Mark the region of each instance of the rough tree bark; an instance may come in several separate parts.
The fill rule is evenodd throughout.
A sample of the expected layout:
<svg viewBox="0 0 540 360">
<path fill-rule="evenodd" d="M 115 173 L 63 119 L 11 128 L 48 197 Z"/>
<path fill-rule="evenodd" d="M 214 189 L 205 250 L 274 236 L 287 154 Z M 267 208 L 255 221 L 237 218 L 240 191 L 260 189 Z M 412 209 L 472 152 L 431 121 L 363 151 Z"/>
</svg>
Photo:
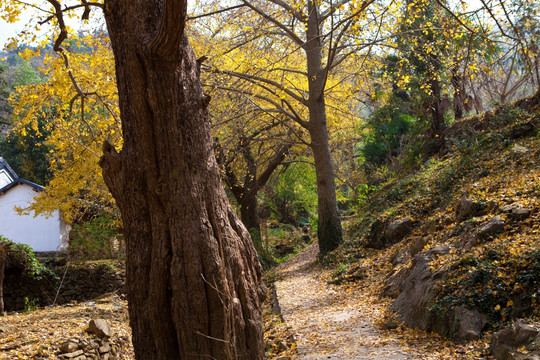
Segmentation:
<svg viewBox="0 0 540 360">
<path fill-rule="evenodd" d="M 313 1 L 308 1 L 308 11 L 309 15 L 306 33 L 306 41 L 304 46 L 307 60 L 307 70 L 309 85 L 309 97 L 308 101 L 309 119 L 308 129 L 311 140 L 311 148 L 313 152 L 316 174 L 318 201 L 318 228 L 317 233 L 320 253 L 324 255 L 333 250 L 342 242 L 342 229 L 338 214 L 335 184 L 335 178 L 330 150 L 326 113 L 324 91 L 326 79 L 322 61 L 322 42 L 320 34 L 317 3 Z"/>
<path fill-rule="evenodd" d="M 209 99 L 204 96 L 199 77 L 199 67 L 183 31 L 186 11 L 185 1 L 150 0 L 105 0 L 105 16 L 114 54 L 124 142 L 122 151 L 118 153 L 111 145 L 105 144 L 101 164 L 105 181 L 114 196 L 121 211 L 126 241 L 128 302 L 136 359 L 262 359 L 264 354 L 261 307 L 266 290 L 261 281 L 261 268 L 249 234 L 231 209 L 222 186 L 213 150 L 207 106 Z"/>
</svg>

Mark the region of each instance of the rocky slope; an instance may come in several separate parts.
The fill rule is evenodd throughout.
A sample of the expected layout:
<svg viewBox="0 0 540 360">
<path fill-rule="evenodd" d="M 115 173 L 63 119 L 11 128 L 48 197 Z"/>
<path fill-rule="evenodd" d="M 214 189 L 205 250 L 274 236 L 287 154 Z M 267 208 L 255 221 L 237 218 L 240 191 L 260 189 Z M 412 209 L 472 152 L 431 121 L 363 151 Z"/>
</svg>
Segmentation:
<svg viewBox="0 0 540 360">
<path fill-rule="evenodd" d="M 478 339 L 487 331 L 494 331 L 510 323 L 513 319 L 527 318 L 531 323 L 540 319 L 540 191 L 540 92 L 532 97 L 479 116 L 456 122 L 446 133 L 447 149 L 445 154 L 429 159 L 415 172 L 399 176 L 380 186 L 359 210 L 349 229 L 349 240 L 332 255 L 339 268 L 333 282 L 362 279 L 374 283 L 373 290 L 381 296 L 393 298 L 391 308 L 407 325 L 462 340 Z"/>
</svg>

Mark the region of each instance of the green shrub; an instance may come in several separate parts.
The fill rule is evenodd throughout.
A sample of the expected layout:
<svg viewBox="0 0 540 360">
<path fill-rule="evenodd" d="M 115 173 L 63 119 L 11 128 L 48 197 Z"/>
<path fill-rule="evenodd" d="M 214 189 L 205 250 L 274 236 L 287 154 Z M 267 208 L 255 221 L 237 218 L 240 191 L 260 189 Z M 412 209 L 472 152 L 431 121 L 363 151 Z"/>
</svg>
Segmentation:
<svg viewBox="0 0 540 360">
<path fill-rule="evenodd" d="M 412 125 L 416 122 L 416 118 L 405 113 L 401 107 L 393 104 L 389 104 L 378 109 L 367 119 L 366 130 L 367 135 L 362 150 L 366 162 L 377 164 L 382 164 L 389 161 L 390 158 L 399 155 L 404 136 L 408 133 Z"/>
<path fill-rule="evenodd" d="M 47 275 L 51 277 L 56 277 L 56 275 L 48 269 L 37 259 L 33 250 L 29 245 L 16 243 L 1 236 L 0 237 L 0 241 L 6 248 L 7 252 L 6 267 L 11 268 L 17 268 L 23 271 L 28 276 L 35 279 L 40 279 L 44 276 Z"/>
<path fill-rule="evenodd" d="M 101 215 L 83 223 L 74 225 L 71 234 L 71 239 L 69 247 L 69 253 L 73 256 L 88 259 L 98 259 L 118 257 L 121 253 L 122 236 L 118 232 L 115 220 L 107 215 Z"/>
</svg>

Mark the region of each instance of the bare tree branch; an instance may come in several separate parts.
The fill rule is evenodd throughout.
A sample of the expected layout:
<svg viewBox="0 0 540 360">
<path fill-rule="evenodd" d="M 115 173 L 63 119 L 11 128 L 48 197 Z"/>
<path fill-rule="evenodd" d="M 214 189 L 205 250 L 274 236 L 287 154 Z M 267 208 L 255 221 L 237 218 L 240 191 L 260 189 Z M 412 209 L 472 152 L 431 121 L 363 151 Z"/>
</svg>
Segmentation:
<svg viewBox="0 0 540 360">
<path fill-rule="evenodd" d="M 282 23 L 261 9 L 252 4 L 248 0 L 243 0 L 244 4 L 255 12 L 275 25 L 283 30 L 287 34 L 290 39 L 294 41 L 297 45 L 302 46 L 304 45 L 304 41 L 299 38 L 292 30 Z"/>
<path fill-rule="evenodd" d="M 307 100 L 297 94 L 296 94 L 277 81 L 275 81 L 258 76 L 238 72 L 230 71 L 224 71 L 216 69 L 213 69 L 214 72 L 232 76 L 246 80 L 258 85 L 258 86 L 263 87 L 260 83 L 262 83 L 270 85 L 290 96 L 297 101 L 306 106 L 307 106 Z M 275 95 L 277 95 L 277 92 L 266 87 L 265 88 L 270 92 Z"/>
<path fill-rule="evenodd" d="M 237 9 L 245 6 L 245 4 L 240 4 L 236 5 L 221 9 L 211 12 L 198 15 L 192 16 L 186 18 L 187 21 L 192 20 L 194 20 L 202 18 L 219 14 L 225 12 Z"/>
</svg>

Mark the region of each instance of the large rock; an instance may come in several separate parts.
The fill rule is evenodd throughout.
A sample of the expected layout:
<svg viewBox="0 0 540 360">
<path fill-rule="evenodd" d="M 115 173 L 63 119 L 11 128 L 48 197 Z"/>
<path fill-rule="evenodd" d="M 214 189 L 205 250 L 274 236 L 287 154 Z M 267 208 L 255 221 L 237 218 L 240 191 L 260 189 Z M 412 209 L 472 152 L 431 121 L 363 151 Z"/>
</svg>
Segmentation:
<svg viewBox="0 0 540 360">
<path fill-rule="evenodd" d="M 481 335 L 488 322 L 486 313 L 485 315 L 476 310 L 470 310 L 462 306 L 453 308 L 449 323 L 449 329 L 448 336 L 459 339 L 470 340 L 474 340 L 480 338 Z"/>
<path fill-rule="evenodd" d="M 408 249 L 411 256 L 414 256 L 421 252 L 427 244 L 428 243 L 428 239 L 427 238 L 417 237 L 418 238 L 413 238 Z"/>
<path fill-rule="evenodd" d="M 93 319 L 89 321 L 88 327 L 86 331 L 93 334 L 97 335 L 98 337 L 105 338 L 110 338 L 112 334 L 111 331 L 109 324 L 103 319 Z"/>
<path fill-rule="evenodd" d="M 368 241 L 366 245 L 368 248 L 383 249 L 400 241 L 408 235 L 412 231 L 414 223 L 413 219 L 406 217 L 408 218 L 396 220 L 388 224 L 386 221 L 378 219 L 371 225 L 367 238 Z"/>
<path fill-rule="evenodd" d="M 400 241 L 412 231 L 413 225 L 413 220 L 410 218 L 406 218 L 391 222 L 388 226 L 386 230 L 385 237 L 389 245 L 390 244 L 394 244 Z"/>
<path fill-rule="evenodd" d="M 512 220 L 519 221 L 528 218 L 531 213 L 531 209 L 525 208 L 514 208 L 509 215 L 509 216 Z"/>
<path fill-rule="evenodd" d="M 448 254 L 450 250 L 450 246 L 436 246 L 413 257 L 412 263 L 409 268 L 402 267 L 386 279 L 381 295 L 396 298 L 390 309 L 398 313 L 408 326 L 436 332 L 444 336 L 467 340 L 478 339 L 487 324 L 487 316 L 475 310 L 471 310 L 461 306 L 453 308 L 450 312 L 434 313 L 429 310 L 437 281 L 444 278 L 447 274 L 442 270 L 431 272 L 430 263 L 435 257 Z"/>
<path fill-rule="evenodd" d="M 456 215 L 457 220 L 462 221 L 471 217 L 478 215 L 485 209 L 486 205 L 483 201 L 479 201 L 465 197 L 461 198 L 457 208 Z"/>
<path fill-rule="evenodd" d="M 367 242 L 366 247 L 377 249 L 382 249 L 386 247 L 385 231 L 387 224 L 385 221 L 378 219 L 371 224 L 370 229 L 367 235 Z"/>
<path fill-rule="evenodd" d="M 436 255 L 442 255 L 447 254 L 450 250 L 450 246 L 437 246 L 419 254 L 413 257 L 411 268 L 398 272 L 394 277 L 387 280 L 385 286 L 388 293 L 398 293 L 396 299 L 390 309 L 401 315 L 402 320 L 409 326 L 424 329 L 428 328 L 429 322 L 429 313 L 428 304 L 431 298 L 436 281 L 440 279 L 444 274 L 439 271 L 432 273 L 430 267 L 430 263 Z"/>
<path fill-rule="evenodd" d="M 483 237 L 490 236 L 494 235 L 504 229 L 505 222 L 501 217 L 497 216 L 496 216 L 492 218 L 479 229 L 478 234 L 478 235 Z"/>
<path fill-rule="evenodd" d="M 515 221 L 518 221 L 523 220 L 529 217 L 532 211 L 531 209 L 523 207 L 519 205 L 505 205 L 499 207 L 499 211 L 507 214 L 509 218 Z"/>
<path fill-rule="evenodd" d="M 540 350 L 537 348 L 540 341 L 540 332 L 534 327 L 528 324 L 523 320 L 521 319 L 516 321 L 513 328 L 504 329 L 493 335 L 490 347 L 490 350 L 497 360 L 522 360 L 529 359 L 531 360 L 540 359 Z M 525 346 L 531 352 L 526 355 L 521 354 L 516 350 Z"/>
</svg>

